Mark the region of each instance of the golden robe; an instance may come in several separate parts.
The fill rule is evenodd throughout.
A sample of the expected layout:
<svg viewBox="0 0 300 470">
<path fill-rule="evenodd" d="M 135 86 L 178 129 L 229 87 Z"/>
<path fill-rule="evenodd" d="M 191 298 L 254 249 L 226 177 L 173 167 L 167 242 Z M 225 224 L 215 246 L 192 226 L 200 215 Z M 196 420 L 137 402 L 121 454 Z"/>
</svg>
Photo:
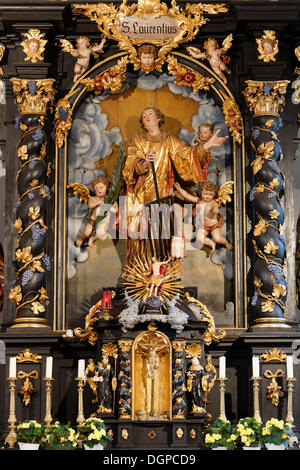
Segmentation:
<svg viewBox="0 0 300 470">
<path fill-rule="evenodd" d="M 210 157 L 209 152 L 205 151 L 202 144 L 192 147 L 189 146 L 184 142 L 173 136 L 163 132 L 158 135 L 153 137 L 144 132 L 143 134 L 136 135 L 128 148 L 126 161 L 124 167 L 123 175 L 127 186 L 127 215 L 128 219 L 127 226 L 129 233 L 139 232 L 139 227 L 141 212 L 144 204 L 151 202 L 157 199 L 155 189 L 152 168 L 144 169 L 143 163 L 148 153 L 156 153 L 156 158 L 154 164 L 159 195 L 160 198 L 168 196 L 173 185 L 173 167 L 181 179 L 190 182 L 196 183 L 203 180 L 203 175 L 202 166 L 204 161 Z"/>
</svg>

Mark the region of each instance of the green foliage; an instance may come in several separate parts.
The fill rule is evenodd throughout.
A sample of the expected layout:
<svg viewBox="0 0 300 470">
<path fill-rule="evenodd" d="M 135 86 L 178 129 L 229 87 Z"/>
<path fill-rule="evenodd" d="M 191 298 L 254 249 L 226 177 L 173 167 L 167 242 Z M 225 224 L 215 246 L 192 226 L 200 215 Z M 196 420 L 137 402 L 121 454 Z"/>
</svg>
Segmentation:
<svg viewBox="0 0 300 470">
<path fill-rule="evenodd" d="M 289 440 L 287 439 L 294 437 L 294 434 L 292 430 L 292 425 L 286 423 L 282 420 L 277 419 L 273 418 L 266 422 L 266 423 L 262 430 L 262 434 L 264 441 L 264 443 L 268 443 L 277 445 L 284 444 L 288 448 Z"/>
<path fill-rule="evenodd" d="M 221 447 L 225 447 L 229 450 L 233 450 L 236 445 L 236 441 L 237 437 L 236 430 L 231 424 L 230 421 L 220 418 L 218 418 L 213 424 L 208 427 L 207 432 L 205 436 L 205 444 L 207 447 L 214 448 L 221 446 Z"/>
<path fill-rule="evenodd" d="M 44 427 L 35 420 L 25 420 L 24 422 L 20 423 L 17 427 L 16 431 L 17 439 L 18 442 L 29 443 L 40 443 L 44 435 Z"/>
<path fill-rule="evenodd" d="M 250 447 L 256 447 L 262 445 L 264 441 L 262 434 L 263 425 L 261 421 L 256 419 L 253 417 L 247 417 L 239 420 L 236 430 L 238 435 L 238 440 L 243 446 Z"/>
<path fill-rule="evenodd" d="M 86 420 L 78 429 L 79 435 L 83 438 L 82 442 L 91 448 L 96 444 L 100 443 L 104 447 L 106 446 L 107 442 L 112 440 L 111 435 L 107 433 L 105 424 L 100 418 L 92 417 Z"/>
<path fill-rule="evenodd" d="M 46 450 L 75 450 L 77 446 L 78 433 L 68 424 L 62 424 L 56 421 L 54 424 L 46 428 L 45 429 L 45 438 L 42 443 L 42 447 Z"/>
</svg>

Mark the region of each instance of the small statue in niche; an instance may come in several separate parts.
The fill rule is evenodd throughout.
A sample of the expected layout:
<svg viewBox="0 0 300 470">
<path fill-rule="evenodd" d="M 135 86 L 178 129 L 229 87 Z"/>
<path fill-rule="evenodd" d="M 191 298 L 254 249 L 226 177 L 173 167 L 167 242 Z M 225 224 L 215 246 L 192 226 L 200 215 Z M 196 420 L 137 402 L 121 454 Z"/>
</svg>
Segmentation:
<svg viewBox="0 0 300 470">
<path fill-rule="evenodd" d="M 99 361 L 95 367 L 93 360 L 90 360 L 88 365 L 86 369 L 85 375 L 90 386 L 93 392 L 95 397 L 92 401 L 94 403 L 98 403 L 99 405 L 96 414 L 107 413 L 111 413 L 113 406 L 113 381 L 111 365 L 108 356 L 103 354 L 101 363 Z"/>
<path fill-rule="evenodd" d="M 202 379 L 206 374 L 197 357 L 192 357 L 191 364 L 187 373 L 187 390 L 191 393 L 192 405 L 192 414 L 201 414 L 202 416 L 206 416 L 206 411 L 204 407 L 205 401 L 204 396 L 204 392 L 202 384 Z"/>
<path fill-rule="evenodd" d="M 262 37 L 261 38 L 257 38 L 256 40 L 258 47 L 259 56 L 258 59 L 262 60 L 265 62 L 276 61 L 275 56 L 278 52 L 279 51 L 278 46 L 278 40 L 277 40 L 275 35 L 275 31 L 269 30 L 264 30 L 263 33 L 264 33 Z"/>
<path fill-rule="evenodd" d="M 71 54 L 72 56 L 77 58 L 74 68 L 74 75 L 73 82 L 75 82 L 88 70 L 90 59 L 91 54 L 98 58 L 97 52 L 103 52 L 103 47 L 107 39 L 103 38 L 100 44 L 91 45 L 89 39 L 85 36 L 80 36 L 76 41 L 77 48 L 74 48 L 72 44 L 68 40 L 64 39 L 60 39 L 62 46 L 63 51 Z"/>
<path fill-rule="evenodd" d="M 209 38 L 204 42 L 204 46 L 205 52 L 203 52 L 199 49 L 194 47 L 187 47 L 188 53 L 193 57 L 197 59 L 205 59 L 209 62 L 211 67 L 214 71 L 221 79 L 227 85 L 227 79 L 224 73 L 231 74 L 231 70 L 225 65 L 230 62 L 230 58 L 226 54 L 227 50 L 231 47 L 233 38 L 231 34 L 226 37 L 222 43 L 222 47 L 220 48 L 218 43 L 215 38 Z"/>
<path fill-rule="evenodd" d="M 44 34 L 38 30 L 34 29 L 30 29 L 27 33 L 24 34 L 25 38 L 21 44 L 23 48 L 24 53 L 26 56 L 24 61 L 30 61 L 33 63 L 43 60 L 42 54 L 43 54 L 47 40 L 44 39 Z"/>
<path fill-rule="evenodd" d="M 195 196 L 181 188 L 180 183 L 175 183 L 174 186 L 186 200 L 196 203 L 196 242 L 201 245 L 205 245 L 211 248 L 211 255 L 215 250 L 217 244 L 223 244 L 228 250 L 232 250 L 232 244 L 221 234 L 221 228 L 224 224 L 224 220 L 220 212 L 220 205 L 232 200 L 229 195 L 230 193 L 231 195 L 233 182 L 226 183 L 220 187 L 209 181 L 204 181 L 199 188 L 199 196 Z"/>
</svg>

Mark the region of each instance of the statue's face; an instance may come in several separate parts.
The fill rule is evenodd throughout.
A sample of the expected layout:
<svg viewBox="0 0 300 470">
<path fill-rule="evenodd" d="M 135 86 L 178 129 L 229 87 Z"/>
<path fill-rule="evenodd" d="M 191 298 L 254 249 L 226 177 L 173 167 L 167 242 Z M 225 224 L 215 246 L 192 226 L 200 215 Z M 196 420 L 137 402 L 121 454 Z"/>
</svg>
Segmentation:
<svg viewBox="0 0 300 470">
<path fill-rule="evenodd" d="M 78 38 L 77 45 L 78 49 L 84 49 L 88 47 L 88 41 L 84 38 L 80 38 L 79 40 Z"/>
<path fill-rule="evenodd" d="M 102 183 L 99 183 L 94 186 L 94 190 L 96 197 L 104 197 L 107 191 L 107 187 L 106 185 Z"/>
<path fill-rule="evenodd" d="M 272 52 L 273 48 L 272 44 L 266 41 L 263 44 L 263 48 L 266 53 L 268 53 L 268 54 Z"/>
<path fill-rule="evenodd" d="M 142 121 L 145 129 L 148 130 L 159 124 L 159 120 L 154 109 L 150 108 L 148 109 L 146 109 L 142 114 Z"/>
<path fill-rule="evenodd" d="M 205 126 L 200 126 L 199 129 L 198 133 L 200 140 L 205 141 L 205 142 L 209 140 L 212 136 L 212 132 L 210 128 L 211 127 Z"/>
<path fill-rule="evenodd" d="M 153 65 L 154 61 L 154 55 L 150 53 L 142 53 L 141 56 L 141 62 L 143 66 L 147 67 L 151 67 Z"/>
<path fill-rule="evenodd" d="M 213 191 L 203 190 L 202 189 L 201 198 L 202 200 L 206 202 L 209 202 L 213 200 L 214 198 L 215 193 Z"/>
<path fill-rule="evenodd" d="M 39 42 L 37 40 L 33 39 L 29 41 L 28 45 L 28 49 L 33 53 L 37 52 L 37 51 L 39 47 Z"/>
</svg>

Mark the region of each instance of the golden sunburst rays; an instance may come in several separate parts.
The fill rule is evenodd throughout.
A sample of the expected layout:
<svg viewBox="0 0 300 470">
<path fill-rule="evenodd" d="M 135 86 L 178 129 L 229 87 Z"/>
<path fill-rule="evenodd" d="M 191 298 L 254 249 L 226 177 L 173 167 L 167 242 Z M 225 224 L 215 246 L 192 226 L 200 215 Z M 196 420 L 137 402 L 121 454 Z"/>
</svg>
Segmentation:
<svg viewBox="0 0 300 470">
<path fill-rule="evenodd" d="M 124 266 L 122 277 L 125 280 L 122 282 L 128 294 L 133 300 L 139 300 L 144 303 L 150 296 L 152 281 L 151 265 L 146 260 L 142 260 L 140 257 L 136 257 L 134 262 Z M 181 267 L 179 262 L 175 261 L 166 264 L 166 273 L 161 276 L 161 282 L 159 285 L 159 292 L 158 296 L 162 302 L 174 298 L 180 291 L 184 287 L 181 283 Z"/>
</svg>

